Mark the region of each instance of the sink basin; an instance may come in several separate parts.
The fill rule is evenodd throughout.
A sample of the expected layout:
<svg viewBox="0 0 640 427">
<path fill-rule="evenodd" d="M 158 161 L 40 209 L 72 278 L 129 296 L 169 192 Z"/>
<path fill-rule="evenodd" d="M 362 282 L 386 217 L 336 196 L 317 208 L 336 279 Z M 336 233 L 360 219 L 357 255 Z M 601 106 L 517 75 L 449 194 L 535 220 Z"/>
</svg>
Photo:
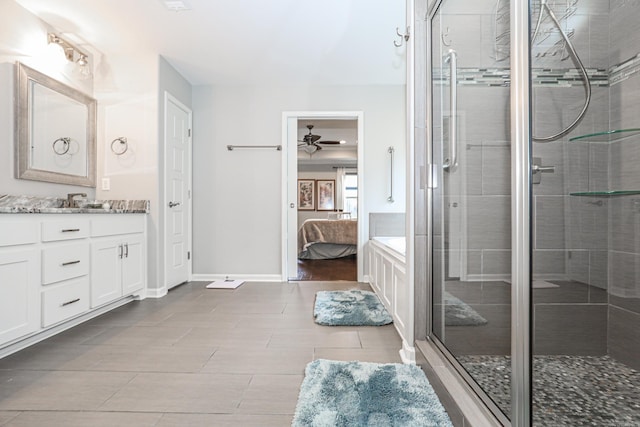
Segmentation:
<svg viewBox="0 0 640 427">
<path fill-rule="evenodd" d="M 103 203 L 101 202 L 81 201 L 77 201 L 76 204 L 77 208 L 84 209 L 103 209 Z"/>
</svg>

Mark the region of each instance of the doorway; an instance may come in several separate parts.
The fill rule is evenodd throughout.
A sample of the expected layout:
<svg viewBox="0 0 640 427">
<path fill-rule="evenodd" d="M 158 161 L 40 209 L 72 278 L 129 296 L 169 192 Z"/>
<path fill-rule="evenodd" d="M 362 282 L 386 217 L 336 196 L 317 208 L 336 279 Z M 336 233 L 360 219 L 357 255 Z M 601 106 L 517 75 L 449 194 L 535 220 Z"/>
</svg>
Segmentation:
<svg viewBox="0 0 640 427">
<path fill-rule="evenodd" d="M 363 136 L 362 112 L 294 112 L 283 114 L 283 134 L 286 163 L 283 176 L 283 197 L 288 204 L 283 216 L 284 239 L 283 244 L 283 280 L 363 280 L 363 260 L 356 255 L 363 249 L 365 234 L 362 230 L 362 221 L 358 221 L 358 212 L 362 212 L 363 185 L 362 180 Z"/>
</svg>

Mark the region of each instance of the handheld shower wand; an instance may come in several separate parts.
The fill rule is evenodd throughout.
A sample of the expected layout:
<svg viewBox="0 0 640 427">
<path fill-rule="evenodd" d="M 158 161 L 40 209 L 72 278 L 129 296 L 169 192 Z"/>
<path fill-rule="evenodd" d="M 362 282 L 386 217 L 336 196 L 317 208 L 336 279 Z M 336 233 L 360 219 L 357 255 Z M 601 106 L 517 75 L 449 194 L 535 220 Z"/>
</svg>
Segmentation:
<svg viewBox="0 0 640 427">
<path fill-rule="evenodd" d="M 547 3 L 547 0 L 540 0 L 540 10 L 533 36 L 531 42 L 535 41 L 542 22 L 543 12 L 547 13 L 559 31 L 573 59 L 578 66 L 585 84 L 586 97 L 582 109 L 576 119 L 566 128 L 560 132 L 549 136 L 542 137 L 532 136 L 533 140 L 537 142 L 541 142 L 545 143 L 554 141 L 564 136 L 573 130 L 583 118 L 586 112 L 590 102 L 592 93 L 591 84 L 586 70 L 567 34 L 563 31 L 562 26 L 552 10 Z"/>
</svg>

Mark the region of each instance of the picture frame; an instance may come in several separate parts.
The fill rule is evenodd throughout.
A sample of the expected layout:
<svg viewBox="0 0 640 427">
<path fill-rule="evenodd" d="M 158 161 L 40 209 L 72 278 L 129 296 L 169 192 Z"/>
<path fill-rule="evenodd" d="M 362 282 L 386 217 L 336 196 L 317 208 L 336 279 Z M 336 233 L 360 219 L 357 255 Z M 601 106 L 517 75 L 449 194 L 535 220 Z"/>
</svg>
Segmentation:
<svg viewBox="0 0 640 427">
<path fill-rule="evenodd" d="M 335 211 L 335 180 L 316 180 L 317 202 L 317 211 Z"/>
<path fill-rule="evenodd" d="M 316 207 L 315 203 L 316 199 L 315 191 L 316 187 L 315 180 L 313 179 L 298 179 L 298 210 L 305 211 L 315 211 Z"/>
</svg>

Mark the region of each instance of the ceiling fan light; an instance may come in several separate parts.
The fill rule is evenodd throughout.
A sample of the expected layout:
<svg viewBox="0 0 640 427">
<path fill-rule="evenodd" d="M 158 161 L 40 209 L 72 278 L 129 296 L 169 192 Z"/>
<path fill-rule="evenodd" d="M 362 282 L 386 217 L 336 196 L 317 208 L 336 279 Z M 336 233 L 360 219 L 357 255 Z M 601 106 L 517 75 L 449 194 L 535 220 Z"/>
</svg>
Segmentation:
<svg viewBox="0 0 640 427">
<path fill-rule="evenodd" d="M 314 145 L 309 144 L 304 146 L 303 149 L 306 153 L 311 155 L 315 153 L 318 149 L 318 147 Z"/>
</svg>

